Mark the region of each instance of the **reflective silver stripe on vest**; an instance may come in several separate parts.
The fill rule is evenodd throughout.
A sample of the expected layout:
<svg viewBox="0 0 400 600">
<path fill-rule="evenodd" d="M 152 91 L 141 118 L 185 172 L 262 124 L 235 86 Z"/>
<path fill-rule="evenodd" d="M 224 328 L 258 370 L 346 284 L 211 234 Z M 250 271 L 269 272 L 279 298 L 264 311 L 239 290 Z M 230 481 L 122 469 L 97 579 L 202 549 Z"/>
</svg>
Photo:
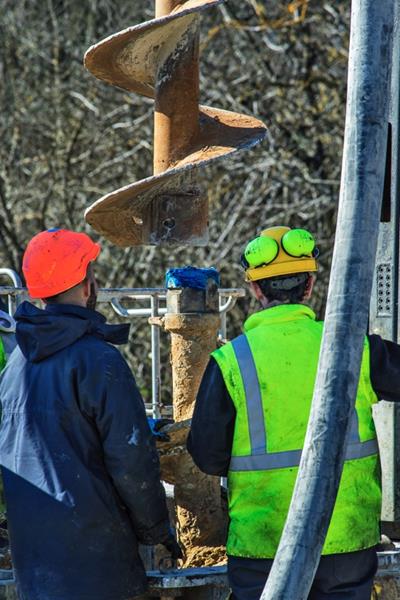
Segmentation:
<svg viewBox="0 0 400 600">
<path fill-rule="evenodd" d="M 348 436 L 348 443 L 356 443 L 356 444 L 360 442 L 359 433 L 358 413 L 357 412 L 355 408 L 354 409 L 351 418 L 350 428 Z"/>
<path fill-rule="evenodd" d="M 268 470 L 295 467 L 300 465 L 302 449 L 269 453 L 267 449 L 267 438 L 261 392 L 254 359 L 246 336 L 242 335 L 235 339 L 232 343 L 244 386 L 249 427 L 249 432 L 251 447 L 251 455 L 245 456 L 232 456 L 229 469 L 233 471 L 245 471 Z M 378 447 L 376 439 L 369 440 L 365 442 L 360 441 L 358 426 L 358 415 L 355 408 L 352 415 L 345 460 L 352 460 L 367 457 L 378 453 Z"/>
<path fill-rule="evenodd" d="M 237 456 L 232 456 L 229 469 L 232 471 L 246 471 L 269 470 L 281 468 L 287 468 L 299 465 L 302 452 L 302 450 L 294 450 L 275 453 L 267 453 L 263 455 Z"/>
<path fill-rule="evenodd" d="M 252 455 L 264 455 L 267 451 L 267 437 L 260 386 L 253 356 L 246 336 L 242 335 L 234 340 L 233 347 L 241 374 L 245 391 L 251 449 Z"/>
<path fill-rule="evenodd" d="M 302 450 L 292 450 L 283 452 L 271 453 L 267 453 L 263 455 L 235 456 L 231 457 L 230 468 L 231 471 L 246 471 L 269 470 L 295 467 L 299 466 L 302 452 Z M 378 453 L 378 448 L 377 441 L 375 439 L 355 444 L 348 444 L 346 453 L 345 460 L 352 460 L 367 457 Z"/>
<path fill-rule="evenodd" d="M 345 460 L 351 460 L 360 458 L 364 458 L 379 453 L 378 444 L 376 439 L 372 439 L 364 442 L 359 441 L 358 443 L 351 443 L 347 445 Z"/>
</svg>

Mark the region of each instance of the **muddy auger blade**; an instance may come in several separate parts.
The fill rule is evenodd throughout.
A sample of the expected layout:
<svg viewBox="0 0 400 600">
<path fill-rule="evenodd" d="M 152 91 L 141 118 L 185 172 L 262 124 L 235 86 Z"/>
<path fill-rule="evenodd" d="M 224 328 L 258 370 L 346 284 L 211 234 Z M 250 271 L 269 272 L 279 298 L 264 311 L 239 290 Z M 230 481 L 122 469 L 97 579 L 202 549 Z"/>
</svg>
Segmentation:
<svg viewBox="0 0 400 600">
<path fill-rule="evenodd" d="M 208 240 L 208 202 L 206 194 L 197 181 L 197 169 L 216 159 L 227 156 L 240 149 L 249 148 L 264 138 L 266 129 L 262 122 L 250 116 L 199 105 L 199 16 L 201 11 L 219 4 L 224 0 L 188 0 L 184 3 L 173 0 L 156 0 L 156 18 L 112 35 L 89 49 L 85 56 L 85 65 L 96 77 L 116 86 L 155 99 L 154 130 L 154 175 L 116 190 L 99 199 L 86 210 L 85 218 L 93 228 L 114 243 L 121 246 L 170 243 L 177 244 L 204 245 Z"/>
</svg>

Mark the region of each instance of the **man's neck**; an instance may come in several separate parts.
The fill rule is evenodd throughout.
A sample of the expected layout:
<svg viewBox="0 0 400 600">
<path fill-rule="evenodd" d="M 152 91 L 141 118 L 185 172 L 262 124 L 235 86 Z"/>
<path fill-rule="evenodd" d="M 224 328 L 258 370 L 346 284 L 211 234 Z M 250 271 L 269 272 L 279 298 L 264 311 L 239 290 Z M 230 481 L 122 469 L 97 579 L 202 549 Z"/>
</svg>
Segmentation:
<svg viewBox="0 0 400 600">
<path fill-rule="evenodd" d="M 289 304 L 289 302 L 287 301 L 283 302 L 285 301 L 274 300 L 270 302 L 267 301 L 267 299 L 263 299 L 266 301 L 261 301 L 262 309 L 266 309 L 274 307 L 280 305 L 285 304 Z"/>
<path fill-rule="evenodd" d="M 75 299 L 71 298 L 69 299 L 65 298 L 61 301 L 58 301 L 47 303 L 44 301 L 47 306 L 47 304 L 52 305 L 71 305 L 78 306 L 83 308 L 87 308 L 86 303 L 84 300 Z"/>
</svg>

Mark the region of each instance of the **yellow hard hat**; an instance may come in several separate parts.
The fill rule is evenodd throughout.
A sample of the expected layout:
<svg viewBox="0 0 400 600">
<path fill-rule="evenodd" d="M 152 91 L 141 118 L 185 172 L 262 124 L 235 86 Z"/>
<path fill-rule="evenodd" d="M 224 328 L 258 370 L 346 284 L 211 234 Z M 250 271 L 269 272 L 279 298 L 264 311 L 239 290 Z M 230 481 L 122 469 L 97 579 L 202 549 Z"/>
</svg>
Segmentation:
<svg viewBox="0 0 400 600">
<path fill-rule="evenodd" d="M 242 264 L 246 270 L 246 280 L 251 281 L 280 276 L 290 275 L 295 273 L 314 272 L 318 270 L 316 258 L 319 254 L 313 237 L 306 229 L 293 229 L 283 226 L 264 229 L 259 236 L 248 243 L 241 258 Z"/>
</svg>

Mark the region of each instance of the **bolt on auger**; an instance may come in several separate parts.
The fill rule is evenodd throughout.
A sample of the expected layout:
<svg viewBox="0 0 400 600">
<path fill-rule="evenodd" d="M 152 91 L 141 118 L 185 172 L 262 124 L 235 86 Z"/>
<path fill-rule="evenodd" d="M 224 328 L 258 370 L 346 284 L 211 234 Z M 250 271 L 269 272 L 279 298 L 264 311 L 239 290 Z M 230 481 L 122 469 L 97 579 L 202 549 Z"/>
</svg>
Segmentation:
<svg viewBox="0 0 400 600">
<path fill-rule="evenodd" d="M 225 157 L 237 150 L 251 147 L 264 138 L 267 129 L 262 122 L 251 116 L 199 105 L 199 28 L 201 11 L 221 4 L 224 0 L 156 0 L 156 18 L 110 36 L 90 48 L 85 54 L 85 65 L 96 77 L 120 88 L 152 98 L 155 102 L 154 123 L 154 174 L 150 177 L 127 185 L 102 197 L 90 206 L 85 213 L 86 220 L 94 229 L 119 246 L 134 246 L 142 244 L 172 244 L 205 245 L 208 240 L 208 198 L 198 181 L 197 169 L 218 158 Z"/>
</svg>

